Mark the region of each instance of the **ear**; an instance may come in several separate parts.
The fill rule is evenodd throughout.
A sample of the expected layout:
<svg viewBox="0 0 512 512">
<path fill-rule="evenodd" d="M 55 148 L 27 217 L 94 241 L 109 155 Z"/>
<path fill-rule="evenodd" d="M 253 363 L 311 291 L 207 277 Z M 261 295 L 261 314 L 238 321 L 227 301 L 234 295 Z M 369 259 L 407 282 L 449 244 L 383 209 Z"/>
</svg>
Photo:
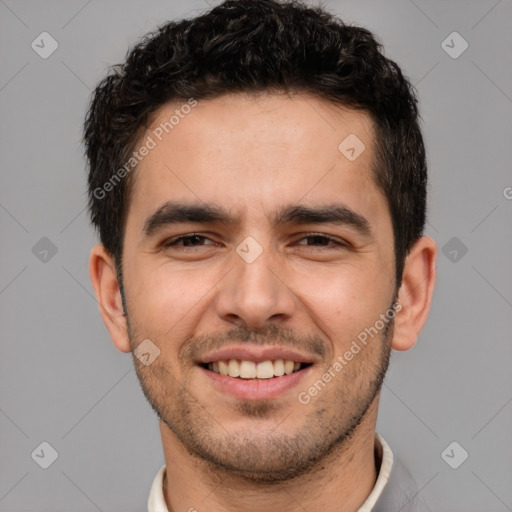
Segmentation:
<svg viewBox="0 0 512 512">
<path fill-rule="evenodd" d="M 417 338 L 427 319 L 436 279 L 436 271 L 435 267 L 437 251 L 436 243 L 430 237 L 421 237 L 412 247 L 405 261 L 402 282 L 398 294 L 398 303 L 401 308 L 395 316 L 392 346 L 395 350 L 409 350 L 416 342 Z"/>
<path fill-rule="evenodd" d="M 93 248 L 90 255 L 89 268 L 90 276 L 95 292 L 102 318 L 115 346 L 121 351 L 126 353 L 131 351 L 126 321 L 124 314 L 120 290 L 115 269 L 114 260 L 106 250 L 103 245 L 99 244 Z"/>
</svg>

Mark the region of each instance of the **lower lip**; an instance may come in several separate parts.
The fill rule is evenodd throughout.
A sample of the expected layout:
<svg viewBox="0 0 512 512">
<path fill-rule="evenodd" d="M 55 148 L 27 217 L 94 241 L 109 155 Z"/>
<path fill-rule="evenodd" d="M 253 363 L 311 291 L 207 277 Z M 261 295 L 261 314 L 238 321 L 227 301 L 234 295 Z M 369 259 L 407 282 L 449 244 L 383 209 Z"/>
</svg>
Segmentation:
<svg viewBox="0 0 512 512">
<path fill-rule="evenodd" d="M 202 367 L 198 367 L 208 379 L 209 378 L 215 387 L 221 391 L 232 395 L 238 398 L 246 400 L 268 400 L 278 397 L 298 384 L 310 371 L 313 366 L 312 365 L 293 373 L 279 377 L 274 377 L 270 379 L 250 380 L 225 376 L 206 369 Z"/>
</svg>

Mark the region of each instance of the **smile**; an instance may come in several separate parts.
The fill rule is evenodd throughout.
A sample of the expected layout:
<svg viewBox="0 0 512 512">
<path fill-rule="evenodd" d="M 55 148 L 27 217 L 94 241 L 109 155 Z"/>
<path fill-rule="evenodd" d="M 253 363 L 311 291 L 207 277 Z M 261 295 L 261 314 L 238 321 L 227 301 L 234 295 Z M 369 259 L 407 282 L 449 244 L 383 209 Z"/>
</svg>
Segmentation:
<svg viewBox="0 0 512 512">
<path fill-rule="evenodd" d="M 217 374 L 234 378 L 251 380 L 252 379 L 270 379 L 287 375 L 297 372 L 311 365 L 311 363 L 303 363 L 290 360 L 286 360 L 280 359 L 257 362 L 249 360 L 229 359 L 224 360 L 220 360 L 202 364 L 202 367 Z"/>
</svg>

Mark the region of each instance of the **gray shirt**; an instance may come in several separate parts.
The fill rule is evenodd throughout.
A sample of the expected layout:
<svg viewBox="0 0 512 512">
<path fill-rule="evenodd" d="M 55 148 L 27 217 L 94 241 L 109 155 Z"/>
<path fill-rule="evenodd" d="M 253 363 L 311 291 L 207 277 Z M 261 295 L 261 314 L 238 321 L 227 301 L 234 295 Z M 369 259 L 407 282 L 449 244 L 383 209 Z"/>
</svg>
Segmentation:
<svg viewBox="0 0 512 512">
<path fill-rule="evenodd" d="M 421 495 L 418 491 L 416 483 L 407 469 L 400 460 L 395 458 L 389 479 L 373 509 L 372 512 L 431 512 Z"/>
</svg>

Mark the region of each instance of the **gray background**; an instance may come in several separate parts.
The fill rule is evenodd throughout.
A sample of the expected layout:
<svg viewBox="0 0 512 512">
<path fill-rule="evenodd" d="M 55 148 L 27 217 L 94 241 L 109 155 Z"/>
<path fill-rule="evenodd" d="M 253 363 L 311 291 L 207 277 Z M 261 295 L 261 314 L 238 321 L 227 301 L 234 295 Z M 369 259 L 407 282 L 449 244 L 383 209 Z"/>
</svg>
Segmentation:
<svg viewBox="0 0 512 512">
<path fill-rule="evenodd" d="M 134 40 L 166 20 L 196 14 L 208 4 L 198 1 L 29 1 L 0 0 L 0 154 L 1 168 L 0 211 L 1 234 L 0 312 L 2 331 L 0 366 L 0 508 L 1 512 L 41 511 L 145 511 L 151 481 L 164 461 L 157 420 L 139 387 L 130 357 L 116 350 L 100 318 L 87 271 L 89 251 L 96 240 L 87 219 L 85 169 L 80 143 L 82 122 L 90 93 L 109 65 L 120 62 Z M 388 55 L 397 61 L 419 90 L 430 169 L 430 197 L 428 234 L 436 240 L 440 249 L 437 266 L 438 278 L 431 315 L 415 349 L 394 355 L 382 396 L 378 430 L 410 469 L 421 490 L 437 512 L 500 512 L 512 509 L 512 414 L 511 357 L 512 307 L 511 236 L 512 188 L 512 3 L 508 1 L 331 1 L 324 4 L 347 20 L 367 27 L 380 35 Z M 48 31 L 60 46 L 48 59 L 42 59 L 30 46 L 42 31 Z M 30 455 L 45 440 L 59 453 L 49 469 L 42 469 Z M 456 30 L 470 46 L 457 58 L 450 57 L 441 43 Z M 455 470 L 440 455 L 453 440 L 461 446 L 448 451 L 452 465 L 460 463 L 464 448 L 470 457 Z M 461 39 L 447 39 L 452 53 L 463 48 Z M 43 253 L 48 244 L 49 238 L 58 251 Z"/>
</svg>

